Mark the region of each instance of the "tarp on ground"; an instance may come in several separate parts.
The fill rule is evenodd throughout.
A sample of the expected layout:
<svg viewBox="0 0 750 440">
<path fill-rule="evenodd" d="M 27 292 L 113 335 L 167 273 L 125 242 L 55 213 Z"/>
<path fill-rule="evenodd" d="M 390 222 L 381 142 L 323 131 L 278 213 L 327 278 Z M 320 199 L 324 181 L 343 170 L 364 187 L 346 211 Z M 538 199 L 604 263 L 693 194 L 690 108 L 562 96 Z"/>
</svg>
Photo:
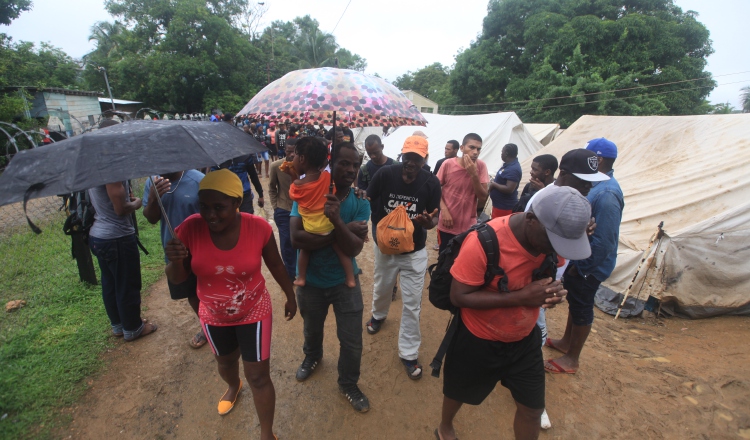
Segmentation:
<svg viewBox="0 0 750 440">
<path fill-rule="evenodd" d="M 616 292 L 624 293 L 634 275 L 657 225 L 663 220 L 666 234 L 659 244 L 652 247 L 630 293 L 646 300 L 650 294 L 659 299 L 665 308 L 683 316 L 705 317 L 723 314 L 750 314 L 750 172 L 750 114 L 728 115 L 623 117 L 605 116 L 583 116 L 539 154 L 554 154 L 559 160 L 568 150 L 584 147 L 590 139 L 604 137 L 616 143 L 619 151 L 613 172 L 625 195 L 625 207 L 622 220 L 616 269 L 604 284 Z M 521 162 L 526 177 L 532 159 Z"/>
<path fill-rule="evenodd" d="M 542 146 L 530 133 L 516 114 L 512 112 L 460 116 L 423 113 L 428 122 L 427 127 L 415 126 L 405 126 L 396 128 L 389 136 L 382 138 L 384 146 L 384 153 L 389 157 L 396 158 L 400 152 L 406 138 L 410 136 L 417 130 L 421 130 L 428 136 L 429 148 L 429 158 L 428 162 L 432 167 L 440 159 L 444 157 L 445 144 L 450 140 L 457 140 L 460 144 L 465 135 L 472 132 L 479 134 L 483 141 L 482 149 L 479 158 L 487 163 L 488 171 L 493 177 L 502 164 L 500 156 L 502 148 L 506 143 L 514 143 L 518 145 L 519 155 L 519 161 L 535 154 Z"/>
<path fill-rule="evenodd" d="M 555 139 L 559 133 L 560 128 L 559 124 L 528 123 L 524 123 L 524 125 L 529 131 L 535 139 L 545 146 Z"/>
</svg>

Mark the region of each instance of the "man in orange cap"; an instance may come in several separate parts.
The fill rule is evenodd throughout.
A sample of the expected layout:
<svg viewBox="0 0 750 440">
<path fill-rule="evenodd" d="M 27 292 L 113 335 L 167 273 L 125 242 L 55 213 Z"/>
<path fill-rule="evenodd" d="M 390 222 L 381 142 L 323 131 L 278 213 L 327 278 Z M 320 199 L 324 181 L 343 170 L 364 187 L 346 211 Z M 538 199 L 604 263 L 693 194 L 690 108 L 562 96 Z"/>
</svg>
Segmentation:
<svg viewBox="0 0 750 440">
<path fill-rule="evenodd" d="M 406 139 L 402 149 L 402 163 L 380 168 L 375 174 L 366 190 L 371 203 L 373 226 L 399 205 L 403 205 L 414 227 L 413 236 L 414 250 L 402 254 L 390 255 L 383 254 L 378 247 L 374 245 L 375 261 L 372 316 L 365 326 L 371 336 L 379 331 L 388 313 L 392 297 L 392 291 L 400 272 L 403 307 L 398 341 L 399 355 L 410 379 L 421 379 L 422 368 L 418 361 L 418 352 L 421 341 L 419 319 L 424 281 L 428 260 L 425 244 L 425 230 L 434 228 L 437 224 L 441 195 L 440 183 L 436 177 L 422 168 L 428 153 L 428 141 L 421 136 L 411 136 Z"/>
</svg>

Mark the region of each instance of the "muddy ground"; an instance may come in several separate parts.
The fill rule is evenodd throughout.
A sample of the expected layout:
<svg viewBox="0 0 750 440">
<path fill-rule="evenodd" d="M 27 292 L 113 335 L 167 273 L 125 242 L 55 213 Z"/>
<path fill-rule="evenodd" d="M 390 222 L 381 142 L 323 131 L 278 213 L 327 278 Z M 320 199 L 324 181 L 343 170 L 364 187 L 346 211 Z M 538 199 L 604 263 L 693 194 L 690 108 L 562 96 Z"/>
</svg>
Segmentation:
<svg viewBox="0 0 750 440">
<path fill-rule="evenodd" d="M 651 320 L 639 319 L 617 320 L 597 310 L 592 333 L 583 352 L 580 372 L 575 375 L 547 375 L 547 408 L 553 427 L 540 435 L 542 439 L 626 438 L 657 439 L 750 439 L 750 347 L 744 342 L 750 340 L 750 318 L 726 317 L 693 321 L 678 319 Z M 66 410 L 73 422 L 58 434 L 59 438 L 86 439 L 243 439 L 259 437 L 259 426 L 248 387 L 244 387 L 235 409 L 224 418 L 217 414 L 216 405 L 226 388 L 218 374 L 209 346 L 194 351 L 186 342 L 199 328 L 198 321 L 186 301 L 171 301 L 164 278 L 144 295 L 144 316 L 159 324 L 158 332 L 134 343 L 116 342 L 116 348 L 105 354 L 106 371 L 88 381 L 89 389 L 76 405 Z M 365 333 L 360 385 L 371 401 L 370 413 L 356 414 L 336 389 L 338 345 L 332 311 L 326 326 L 324 361 L 309 380 L 299 384 L 293 376 L 302 358 L 302 318 L 298 315 L 292 322 L 283 321 L 283 296 L 274 281 L 267 283 L 274 302 L 271 372 L 277 394 L 275 430 L 280 439 L 431 439 L 439 421 L 442 381 L 426 374 L 419 382 L 408 379 L 397 355 L 397 339 L 401 302 L 398 297 L 381 332 L 373 337 Z M 457 416 L 456 427 L 460 439 L 512 438 L 514 404 L 507 390 L 499 386 L 480 407 L 465 406 Z M 420 360 L 427 367 L 441 340 L 449 315 L 429 304 L 425 287 L 421 325 L 423 337 Z M 361 276 L 365 306 L 365 321 L 369 316 L 372 293 L 373 250 L 369 242 L 357 260 L 365 273 Z M 558 337 L 564 328 L 568 308 L 564 305 L 547 313 L 551 336 Z M 556 357 L 560 354 L 544 347 L 545 357 Z M 436 235 L 431 231 L 427 245 L 431 250 Z M 436 259 L 438 252 L 430 250 L 431 261 Z M 264 267 L 266 280 L 273 280 Z"/>
</svg>

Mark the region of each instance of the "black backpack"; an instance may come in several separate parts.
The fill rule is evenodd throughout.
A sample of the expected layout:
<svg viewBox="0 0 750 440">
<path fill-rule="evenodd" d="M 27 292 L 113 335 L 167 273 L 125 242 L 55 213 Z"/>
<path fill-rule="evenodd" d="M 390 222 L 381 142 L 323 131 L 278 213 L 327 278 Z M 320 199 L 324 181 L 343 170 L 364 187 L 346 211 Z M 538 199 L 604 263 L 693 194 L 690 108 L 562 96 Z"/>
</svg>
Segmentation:
<svg viewBox="0 0 750 440">
<path fill-rule="evenodd" d="M 467 235 L 473 231 L 477 231 L 478 238 L 487 257 L 487 266 L 484 279 L 484 286 L 490 285 L 496 275 L 502 277 L 498 282 L 498 292 L 508 292 L 508 279 L 503 269 L 499 266 L 500 256 L 499 243 L 494 229 L 485 223 L 479 223 L 474 225 L 467 231 L 452 238 L 447 247 L 439 255 L 437 263 L 430 266 L 428 270 L 431 278 L 428 289 L 430 302 L 436 307 L 442 310 L 448 310 L 452 313 L 445 335 L 436 355 L 430 365 L 433 377 L 439 377 L 442 365 L 449 343 L 453 338 L 458 327 L 459 310 L 450 300 L 450 290 L 453 279 L 450 270 Z M 547 278 L 555 279 L 558 259 L 555 252 L 546 255 L 540 267 L 534 270 L 532 274 L 532 281 Z"/>
<path fill-rule="evenodd" d="M 63 196 L 63 207 L 67 207 L 69 214 L 63 226 L 63 231 L 66 235 L 83 234 L 84 241 L 88 244 L 88 238 L 90 229 L 94 221 L 95 210 L 89 198 L 88 191 L 85 190 Z"/>
<path fill-rule="evenodd" d="M 447 328 L 446 333 L 434 358 L 430 365 L 433 377 L 439 377 L 442 364 L 449 344 L 458 328 L 459 310 L 450 300 L 450 291 L 453 278 L 450 271 L 464 241 L 471 232 L 476 231 L 479 240 L 487 257 L 487 267 L 484 278 L 485 286 L 491 283 L 496 276 L 502 276 L 497 285 L 500 291 L 507 291 L 507 278 L 503 269 L 499 267 L 500 255 L 498 239 L 494 229 L 485 223 L 479 223 L 474 225 L 468 230 L 454 237 L 449 241 L 448 245 L 439 255 L 437 263 L 430 266 L 428 270 L 431 278 L 428 289 L 430 302 L 439 309 L 450 311 L 452 315 Z"/>
</svg>

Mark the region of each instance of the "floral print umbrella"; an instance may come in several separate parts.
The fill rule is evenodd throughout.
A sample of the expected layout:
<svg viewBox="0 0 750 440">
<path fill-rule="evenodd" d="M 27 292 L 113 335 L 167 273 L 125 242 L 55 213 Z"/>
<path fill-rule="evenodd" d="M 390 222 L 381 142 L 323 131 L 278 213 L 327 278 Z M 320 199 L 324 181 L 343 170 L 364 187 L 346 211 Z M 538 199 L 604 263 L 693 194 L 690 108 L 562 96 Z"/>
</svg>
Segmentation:
<svg viewBox="0 0 750 440">
<path fill-rule="evenodd" d="M 395 127 L 407 125 L 426 125 L 426 120 L 414 105 L 395 87 L 382 79 L 351 70 L 334 68 L 320 68 L 292 71 L 268 85 L 252 98 L 239 113 L 255 119 L 265 118 L 272 121 L 289 121 L 295 124 L 314 124 L 333 125 L 335 115 L 337 124 L 345 125 L 351 128 L 358 127 L 386 126 Z"/>
</svg>

